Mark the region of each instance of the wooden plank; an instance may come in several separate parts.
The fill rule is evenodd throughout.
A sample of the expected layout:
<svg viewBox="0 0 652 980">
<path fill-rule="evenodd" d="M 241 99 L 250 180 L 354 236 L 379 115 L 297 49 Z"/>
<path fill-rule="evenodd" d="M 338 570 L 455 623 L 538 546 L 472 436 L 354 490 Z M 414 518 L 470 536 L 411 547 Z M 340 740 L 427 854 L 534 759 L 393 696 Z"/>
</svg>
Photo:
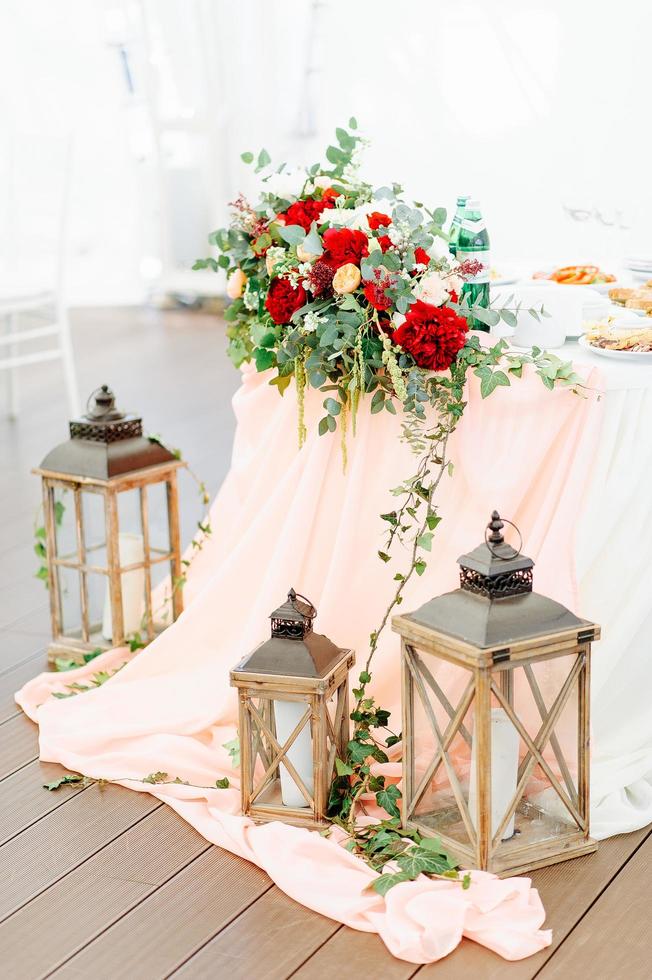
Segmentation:
<svg viewBox="0 0 652 980">
<path fill-rule="evenodd" d="M 41 672 L 47 669 L 47 658 L 45 648 L 23 663 L 0 675 L 0 724 L 21 712 L 14 698 L 15 693 L 26 683 Z"/>
<path fill-rule="evenodd" d="M 33 723 L 22 712 L 3 723 L 0 727 L 0 780 L 21 768 L 38 757 L 38 727 Z"/>
<path fill-rule="evenodd" d="M 167 806 L 161 806 L 0 924 L 0 945 L 5 963 L 11 963 L 12 976 L 30 978 L 47 974 L 75 954 L 198 856 L 210 847 L 209 843 Z M 129 941 L 112 952 L 119 961 L 123 955 L 127 966 L 130 945 Z M 91 954 L 92 965 L 87 975 L 112 976 L 114 970 L 101 971 Z M 132 976 L 142 976 L 137 968 Z M 174 923 L 168 925 L 174 932 Z"/>
<path fill-rule="evenodd" d="M 337 932 L 314 953 L 292 976 L 292 980 L 323 980 L 326 976 L 341 977 L 375 977 L 384 980 L 408 980 L 418 969 L 417 965 L 398 959 L 391 955 L 382 941 L 376 933 L 364 933 L 342 926 Z"/>
<path fill-rule="evenodd" d="M 68 873 L 153 810 L 162 805 L 153 796 L 110 785 L 100 790 L 96 785 L 70 799 L 66 805 L 58 808 L 45 819 L 34 824 L 13 838 L 0 849 L 3 866 L 7 869 L 4 876 L 0 877 L 0 921 L 17 910 L 64 875 Z"/>
<path fill-rule="evenodd" d="M 466 940 L 444 960 L 421 968 L 416 976 L 421 980 L 458 980 L 462 976 L 469 976 L 476 980 L 528 980 L 536 976 L 595 900 L 617 875 L 622 866 L 650 832 L 650 827 L 630 834 L 617 836 L 601 842 L 595 854 L 535 871 L 531 876 L 533 884 L 539 891 L 547 916 L 544 926 L 553 930 L 552 945 L 531 957 L 517 962 L 509 962 L 474 942 Z M 618 934 L 619 945 L 623 942 L 623 934 Z M 620 891 L 615 880 L 616 895 Z"/>
<path fill-rule="evenodd" d="M 179 970 L 173 974 L 176 980 L 213 980 L 217 977 L 227 977 L 232 980 L 285 980 L 310 957 L 313 952 L 337 931 L 339 924 L 299 905 L 274 886 L 227 927 L 223 929 Z"/>
<path fill-rule="evenodd" d="M 49 792 L 42 787 L 44 783 L 52 781 L 64 774 L 66 770 L 57 764 L 40 762 L 35 760 L 5 779 L 2 783 L 0 791 L 0 846 L 57 808 L 65 804 L 74 796 L 85 789 L 78 784 L 69 784 L 56 791 Z"/>
<path fill-rule="evenodd" d="M 540 973 L 541 980 L 566 980 L 573 977 L 591 976 L 591 980 L 613 980 L 620 977 L 629 980 L 648 980 L 652 973 L 649 917 L 650 905 L 650 868 L 652 864 L 652 836 L 648 836 L 617 876 L 611 887 L 600 896 Z"/>
<path fill-rule="evenodd" d="M 213 936 L 273 886 L 267 875 L 257 867 L 217 847 L 211 847 L 76 955 L 54 975 L 59 979 L 95 976 L 129 980 L 159 980 L 183 964 L 190 956 Z M 212 977 L 225 975 L 220 968 Z M 257 937 L 252 936 L 253 946 L 257 945 Z M 198 975 L 191 970 L 189 976 Z"/>
<path fill-rule="evenodd" d="M 17 630 L 0 630 L 0 676 L 33 658 L 36 653 L 47 645 L 49 638 L 49 631 L 45 629 L 36 632 Z"/>
</svg>

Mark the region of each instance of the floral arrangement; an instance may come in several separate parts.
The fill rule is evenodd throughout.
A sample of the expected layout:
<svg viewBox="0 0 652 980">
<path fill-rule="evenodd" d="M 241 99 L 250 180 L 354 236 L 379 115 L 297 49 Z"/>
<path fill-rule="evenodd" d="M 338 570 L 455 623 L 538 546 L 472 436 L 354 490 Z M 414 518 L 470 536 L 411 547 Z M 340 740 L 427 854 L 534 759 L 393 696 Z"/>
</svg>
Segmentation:
<svg viewBox="0 0 652 980">
<path fill-rule="evenodd" d="M 337 759 L 328 808 L 332 820 L 346 831 L 347 847 L 381 873 L 373 885 L 380 892 L 422 873 L 456 877 L 455 865 L 436 840 L 425 841 L 400 825 L 400 789 L 372 771 L 373 762 L 386 762 L 400 747 L 401 735 L 388 728 L 389 716 L 368 693 L 373 657 L 380 637 L 412 576 L 424 574 L 440 520 L 434 495 L 443 476 L 454 471 L 447 444 L 464 413 L 467 372 L 477 375 L 483 397 L 521 377 L 527 365 L 548 389 L 562 384 L 576 391 L 583 386 L 571 363 L 536 348 L 527 353 L 511 352 L 503 339 L 488 344 L 485 332 L 469 329 L 469 318 L 491 327 L 501 320 L 514 327 L 519 307 L 486 308 L 471 304 L 463 286 L 482 269 L 478 261 L 459 263 L 447 252 L 446 210 L 405 201 L 399 184 L 374 189 L 359 176 L 358 156 L 365 143 L 352 118 L 347 129 L 336 129 L 337 144 L 326 148 L 327 165 L 316 164 L 304 171 L 289 171 L 284 163 L 273 171 L 268 151 L 242 153 L 242 160 L 263 174 L 259 200 L 253 205 L 241 195 L 233 202 L 231 227 L 211 233 L 209 241 L 221 254 L 197 261 L 195 267 L 227 271 L 227 292 L 232 301 L 226 311 L 230 356 L 236 366 L 252 360 L 259 371 L 274 371 L 269 382 L 283 394 L 294 378 L 297 396 L 299 444 L 306 438 L 303 405 L 308 387 L 324 393 L 320 436 L 340 428 L 345 461 L 348 420 L 353 432 L 362 397 L 369 396 L 370 413 L 402 411 L 402 432 L 417 458 L 414 472 L 392 491 L 398 506 L 382 516 L 387 537 L 378 559 L 391 564 L 393 546 L 406 565 L 394 570 L 395 591 L 378 627 L 371 633 L 368 657 L 354 692 L 353 729 L 345 758 Z M 360 826 L 355 817 L 371 798 L 388 818 Z M 542 308 L 529 310 L 534 317 L 547 316 Z"/>
</svg>

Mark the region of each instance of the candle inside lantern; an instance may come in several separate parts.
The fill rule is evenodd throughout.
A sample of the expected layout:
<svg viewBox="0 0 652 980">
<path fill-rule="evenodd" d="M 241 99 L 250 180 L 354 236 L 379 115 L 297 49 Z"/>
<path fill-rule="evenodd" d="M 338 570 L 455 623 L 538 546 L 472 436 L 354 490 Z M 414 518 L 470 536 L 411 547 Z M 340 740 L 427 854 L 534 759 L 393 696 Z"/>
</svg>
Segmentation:
<svg viewBox="0 0 652 980">
<path fill-rule="evenodd" d="M 145 585 L 145 575 L 143 567 L 121 574 L 121 584 L 123 619 L 123 630 L 125 638 L 141 630 L 145 601 L 144 591 Z M 144 561 L 144 542 L 141 534 L 122 532 L 119 535 L 119 559 L 121 567 Z M 109 584 L 107 580 L 103 610 L 102 635 L 110 642 L 113 638 L 113 632 Z"/>
<path fill-rule="evenodd" d="M 503 708 L 492 708 L 491 715 L 491 833 L 494 836 L 515 794 L 518 780 L 519 744 L 519 735 Z M 476 742 L 474 737 L 472 746 L 469 793 L 469 814 L 475 829 L 478 824 L 476 782 Z M 504 831 L 501 840 L 507 840 L 513 836 L 515 819 L 513 814 Z"/>
<path fill-rule="evenodd" d="M 287 757 L 296 770 L 310 796 L 314 794 L 313 754 L 310 721 L 308 720 L 287 752 Z M 305 713 L 308 706 L 305 702 L 274 700 L 274 707 L 277 739 L 282 746 L 286 742 Z M 291 807 L 308 807 L 308 803 L 295 781 L 282 763 L 280 769 L 281 791 L 283 805 Z"/>
</svg>

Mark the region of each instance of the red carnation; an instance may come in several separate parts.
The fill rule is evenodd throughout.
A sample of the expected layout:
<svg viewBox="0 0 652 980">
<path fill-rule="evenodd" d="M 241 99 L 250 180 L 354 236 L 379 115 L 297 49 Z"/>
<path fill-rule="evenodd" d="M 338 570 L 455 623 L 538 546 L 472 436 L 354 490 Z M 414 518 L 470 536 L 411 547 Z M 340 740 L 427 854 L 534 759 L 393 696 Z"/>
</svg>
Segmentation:
<svg viewBox="0 0 652 980">
<path fill-rule="evenodd" d="M 430 257 L 426 251 L 421 247 L 417 247 L 415 250 L 415 263 L 423 264 L 427 266 L 430 261 Z"/>
<path fill-rule="evenodd" d="M 321 260 L 335 270 L 347 263 L 358 265 L 363 257 L 368 255 L 367 237 L 362 231 L 345 228 L 329 228 L 324 232 L 323 239 L 325 250 Z"/>
<path fill-rule="evenodd" d="M 328 199 L 317 200 L 311 198 L 304 200 L 300 200 L 290 205 L 285 213 L 279 216 L 283 217 L 286 225 L 297 225 L 302 227 L 307 233 L 309 232 L 313 221 L 319 221 L 323 210 L 334 206 L 332 200 Z"/>
<path fill-rule="evenodd" d="M 389 309 L 392 305 L 392 300 L 386 296 L 385 289 L 392 285 L 392 281 L 390 277 L 381 273 L 380 269 L 376 268 L 374 271 L 374 279 L 368 281 L 365 285 L 363 291 L 367 300 L 376 310 L 385 311 Z"/>
<path fill-rule="evenodd" d="M 468 325 L 466 320 L 456 314 L 454 310 L 446 306 L 436 307 L 419 300 L 409 307 L 404 323 L 393 333 L 393 341 L 411 355 L 418 366 L 431 370 L 443 370 L 449 368 L 464 345 Z"/>
<path fill-rule="evenodd" d="M 276 324 L 285 324 L 289 323 L 293 314 L 307 302 L 306 292 L 301 285 L 293 287 L 288 279 L 274 278 L 271 282 L 265 303 L 265 307 Z"/>
<path fill-rule="evenodd" d="M 385 214 L 380 212 L 373 212 L 368 215 L 368 225 L 371 230 L 376 230 L 382 226 L 389 226 L 392 222 L 391 218 Z"/>
<path fill-rule="evenodd" d="M 336 190 L 332 187 L 327 187 L 329 188 L 324 189 L 322 195 L 322 201 L 326 201 L 331 202 L 336 198 L 340 196 L 340 192 Z M 331 203 L 327 206 L 333 206 Z"/>
<path fill-rule="evenodd" d="M 391 239 L 387 236 L 381 236 L 377 239 L 383 253 L 387 252 L 392 245 Z"/>
</svg>

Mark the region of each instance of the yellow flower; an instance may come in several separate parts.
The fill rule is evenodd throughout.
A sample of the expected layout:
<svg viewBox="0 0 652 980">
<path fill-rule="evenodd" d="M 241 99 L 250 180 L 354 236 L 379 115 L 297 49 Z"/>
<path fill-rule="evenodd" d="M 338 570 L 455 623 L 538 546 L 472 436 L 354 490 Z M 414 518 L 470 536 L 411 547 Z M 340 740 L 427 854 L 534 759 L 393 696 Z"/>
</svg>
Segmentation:
<svg viewBox="0 0 652 980">
<path fill-rule="evenodd" d="M 341 295 L 351 293 L 357 289 L 361 281 L 361 274 L 359 268 L 352 263 L 346 263 L 337 270 L 334 276 L 332 284 L 333 291 L 337 294 Z"/>
<path fill-rule="evenodd" d="M 227 296 L 232 299 L 237 299 L 242 296 L 247 280 L 246 276 L 242 270 L 238 268 L 232 273 L 227 282 Z"/>
<path fill-rule="evenodd" d="M 300 262 L 313 262 L 318 256 L 304 248 L 303 244 L 297 244 L 297 257 Z"/>
</svg>

